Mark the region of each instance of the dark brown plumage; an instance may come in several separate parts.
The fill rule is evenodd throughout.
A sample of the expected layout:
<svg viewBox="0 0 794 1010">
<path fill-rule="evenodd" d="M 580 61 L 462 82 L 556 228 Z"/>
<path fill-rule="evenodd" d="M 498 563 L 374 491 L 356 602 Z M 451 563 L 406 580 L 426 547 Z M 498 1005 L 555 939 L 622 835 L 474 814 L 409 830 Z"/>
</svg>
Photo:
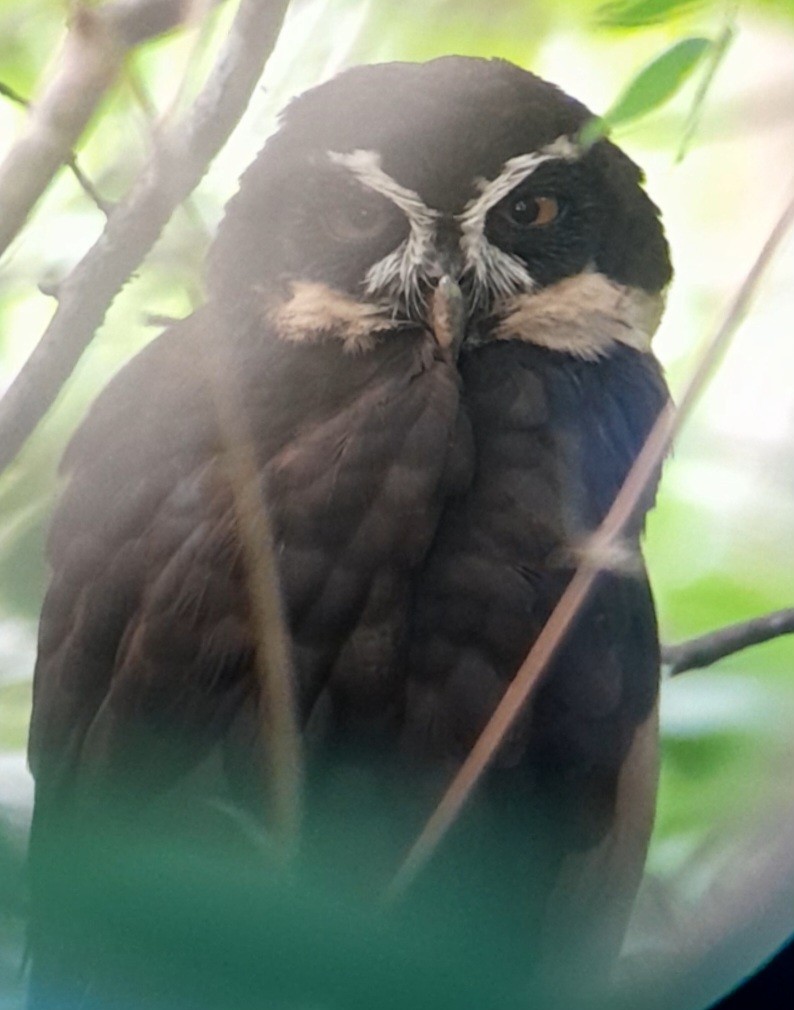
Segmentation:
<svg viewBox="0 0 794 1010">
<path fill-rule="evenodd" d="M 633 163 L 605 140 L 582 152 L 575 135 L 589 115 L 584 107 L 533 76 L 502 62 L 450 58 L 426 64 L 358 68 L 297 99 L 232 199 L 210 258 L 208 305 L 158 339 L 110 382 L 64 457 L 66 486 L 53 522 L 49 550 L 53 573 L 42 616 L 30 747 L 37 788 L 32 847 L 34 891 L 43 902 L 49 877 L 36 858 L 43 839 L 101 787 L 131 774 L 138 785 L 137 810 L 174 789 L 212 753 L 223 754 L 230 796 L 254 809 L 259 784 L 250 603 L 213 397 L 213 362 L 222 361 L 255 451 L 261 490 L 270 510 L 295 664 L 299 719 L 311 735 L 310 791 L 337 762 L 388 769 L 395 797 L 414 792 L 414 802 L 390 807 L 396 851 L 407 842 L 445 774 L 468 750 L 563 590 L 586 537 L 601 521 L 667 394 L 650 346 L 670 271 L 662 230 Z M 603 878 L 603 956 L 615 954 L 646 847 L 652 806 L 658 651 L 653 605 L 639 554 L 641 516 L 628 544 L 635 567 L 605 574 L 528 714 L 508 740 L 484 790 L 485 841 L 473 843 L 460 865 L 479 866 L 469 894 L 505 904 L 505 930 L 527 931 L 555 919 L 573 933 L 594 919 L 582 906 L 571 868 L 583 853 L 623 846 Z M 71 952 L 56 931 L 33 930 L 45 974 L 65 971 Z M 626 768 L 647 768 L 627 808 Z M 460 324 L 447 299 L 464 306 Z M 77 969 L 76 992 L 91 973 Z"/>
</svg>

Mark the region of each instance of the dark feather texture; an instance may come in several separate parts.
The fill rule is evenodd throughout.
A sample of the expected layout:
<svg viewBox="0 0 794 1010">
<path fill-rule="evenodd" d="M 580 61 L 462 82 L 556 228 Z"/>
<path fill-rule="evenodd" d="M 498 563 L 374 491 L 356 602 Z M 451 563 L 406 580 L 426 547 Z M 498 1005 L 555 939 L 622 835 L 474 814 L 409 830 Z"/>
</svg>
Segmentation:
<svg viewBox="0 0 794 1010">
<path fill-rule="evenodd" d="M 307 850 L 366 889 L 384 882 L 453 770 L 473 743 L 561 595 L 592 533 L 607 511 L 668 394 L 650 347 L 671 270 L 662 229 L 635 165 L 607 140 L 582 151 L 575 142 L 588 110 L 547 83 L 505 62 L 449 58 L 428 63 L 356 68 L 295 100 L 231 201 L 210 256 L 207 306 L 154 341 L 107 386 L 69 447 L 48 550 L 53 573 L 42 614 L 30 746 L 37 795 L 32 838 L 34 995 L 57 983 L 77 1006 L 98 983 L 104 947 L 101 924 L 68 938 L 73 894 L 52 911 L 67 874 L 52 858 L 52 839 L 97 813 L 110 820 L 101 797 L 125 784 L 129 824 L 146 824 L 159 804 L 189 826 L 185 796 L 216 797 L 261 818 L 261 749 L 254 623 L 217 396 L 229 396 L 253 449 L 258 490 L 269 511 L 294 659 L 298 715 L 309 749 Z M 645 853 L 653 808 L 658 649 L 654 610 L 638 544 L 650 491 L 620 560 L 601 575 L 593 594 L 434 871 L 452 917 L 498 925 L 490 936 L 472 925 L 472 946 L 498 945 L 520 975 L 527 951 L 567 942 L 571 956 L 596 955 L 606 966 L 617 951 Z M 324 826 L 345 819 L 356 842 L 343 853 Z"/>
</svg>

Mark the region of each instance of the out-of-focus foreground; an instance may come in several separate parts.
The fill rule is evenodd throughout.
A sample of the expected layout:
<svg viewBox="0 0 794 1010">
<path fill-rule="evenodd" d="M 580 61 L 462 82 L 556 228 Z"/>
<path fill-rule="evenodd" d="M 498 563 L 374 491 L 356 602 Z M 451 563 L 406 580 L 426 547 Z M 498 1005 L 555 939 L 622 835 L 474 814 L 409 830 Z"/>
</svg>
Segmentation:
<svg viewBox="0 0 794 1010">
<path fill-rule="evenodd" d="M 634 74 L 663 50 L 686 37 L 732 38 L 692 125 L 691 111 L 707 68 L 698 69 L 668 104 L 619 126 L 615 137 L 647 171 L 649 192 L 662 209 L 677 271 L 656 346 L 675 393 L 685 380 L 699 346 L 714 328 L 790 194 L 794 161 L 794 3 L 784 0 L 738 4 L 700 2 L 611 4 L 613 17 L 589 0 L 410 0 L 398 6 L 373 0 L 294 0 L 281 38 L 247 114 L 199 189 L 176 214 L 161 241 L 120 297 L 57 403 L 0 483 L 0 1008 L 21 1005 L 18 966 L 23 897 L 18 867 L 32 795 L 24 758 L 37 615 L 45 580 L 42 540 L 57 486 L 56 461 L 84 409 L 114 371 L 157 332 L 154 318 L 185 316 L 201 298 L 201 257 L 235 181 L 273 126 L 275 113 L 291 95 L 353 63 L 396 59 L 419 60 L 446 53 L 504 56 L 548 78 L 598 111 L 607 109 Z M 776 258 L 747 319 L 678 442 L 647 530 L 646 549 L 665 643 L 788 606 L 794 601 L 794 399 L 791 377 L 794 372 L 794 242 L 789 239 Z M 662 928 L 684 946 L 713 901 L 735 908 L 752 878 L 762 889 L 776 857 L 771 844 L 794 818 L 791 726 L 794 721 L 794 639 L 781 638 L 664 685 L 662 788 L 644 912 L 638 916 L 635 950 Z M 221 5 L 209 18 L 197 17 L 195 28 L 148 44 L 135 53 L 77 149 L 81 168 L 110 203 L 125 193 L 146 161 L 156 120 L 185 105 L 233 15 L 233 4 Z M 104 216 L 70 171 L 62 170 L 0 265 L 0 389 L 10 383 L 55 310 L 53 299 L 42 291 L 57 285 L 101 232 Z M 0 16 L 0 158 L 12 144 L 27 114 L 20 100 L 36 94 L 63 33 L 63 6 L 55 0 L 1 0 Z M 786 932 L 778 917 L 735 957 L 736 971 L 749 970 Z M 630 11 L 657 10 L 657 19 L 631 26 Z M 749 876 L 726 887 L 724 874 L 739 874 L 744 865 Z M 325 910 L 313 908 L 318 936 Z M 419 1006 L 423 976 L 413 996 Z"/>
</svg>

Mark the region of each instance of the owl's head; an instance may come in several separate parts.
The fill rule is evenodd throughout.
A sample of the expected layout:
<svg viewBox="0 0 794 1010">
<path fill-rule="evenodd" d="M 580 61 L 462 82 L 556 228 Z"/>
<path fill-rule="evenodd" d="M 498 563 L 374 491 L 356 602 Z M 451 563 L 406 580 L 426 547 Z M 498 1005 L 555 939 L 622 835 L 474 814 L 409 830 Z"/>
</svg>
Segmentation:
<svg viewBox="0 0 794 1010">
<path fill-rule="evenodd" d="M 240 191 L 230 203 L 213 250 L 210 272 L 211 292 L 220 299 L 256 307 L 285 339 L 341 339 L 346 349 L 366 349 L 375 339 L 429 323 L 435 292 L 442 278 L 462 291 L 468 340 L 526 339 L 585 356 L 596 356 L 614 339 L 647 347 L 661 313 L 662 295 L 672 272 L 657 209 L 642 189 L 640 169 L 614 145 L 604 139 L 583 150 L 576 139 L 590 111 L 552 85 L 504 61 L 447 56 L 424 64 L 395 63 L 354 68 L 294 99 L 283 115 L 280 128 L 242 178 Z"/>
</svg>

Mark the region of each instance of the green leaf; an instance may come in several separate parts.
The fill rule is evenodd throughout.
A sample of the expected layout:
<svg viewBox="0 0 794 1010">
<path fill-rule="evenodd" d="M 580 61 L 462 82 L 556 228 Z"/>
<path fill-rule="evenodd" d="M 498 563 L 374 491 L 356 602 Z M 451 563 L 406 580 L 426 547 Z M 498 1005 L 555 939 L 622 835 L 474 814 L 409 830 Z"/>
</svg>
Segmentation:
<svg viewBox="0 0 794 1010">
<path fill-rule="evenodd" d="M 608 128 L 646 114 L 666 102 L 677 92 L 712 45 L 711 40 L 701 37 L 690 37 L 675 43 L 638 73 L 603 118 Z"/>
<path fill-rule="evenodd" d="M 599 27 L 614 28 L 636 28 L 671 20 L 682 14 L 689 13 L 696 7 L 703 6 L 706 0 L 616 0 L 616 2 L 607 3 L 596 10 L 596 23 Z"/>
<path fill-rule="evenodd" d="M 680 162 L 687 152 L 700 123 L 704 104 L 716 74 L 735 37 L 735 28 L 729 21 L 712 46 L 708 61 L 708 66 L 699 85 L 690 110 L 676 157 L 676 161 Z"/>
<path fill-rule="evenodd" d="M 0 751 L 22 751 L 26 743 L 31 702 L 31 683 L 29 679 L 5 684 L 0 683 Z M 20 663 L 20 669 L 29 670 L 31 657 L 26 654 Z"/>
</svg>

